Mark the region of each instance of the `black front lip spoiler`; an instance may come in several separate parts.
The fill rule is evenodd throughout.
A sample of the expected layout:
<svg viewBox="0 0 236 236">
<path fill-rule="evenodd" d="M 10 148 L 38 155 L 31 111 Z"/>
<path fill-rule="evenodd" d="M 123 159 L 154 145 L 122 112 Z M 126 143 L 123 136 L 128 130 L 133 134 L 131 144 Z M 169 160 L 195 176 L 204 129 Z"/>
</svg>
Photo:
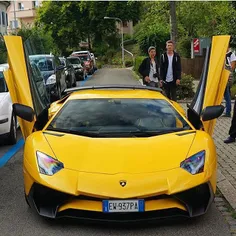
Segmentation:
<svg viewBox="0 0 236 236">
<path fill-rule="evenodd" d="M 190 218 L 199 216 L 205 214 L 208 210 L 210 206 L 214 199 L 214 195 L 210 183 L 205 183 L 194 188 L 184 191 L 180 193 L 169 196 L 165 195 L 157 196 L 157 198 L 167 197 L 171 197 L 176 199 L 185 205 L 187 212 L 176 208 L 160 210 L 142 212 L 132 213 L 107 213 L 81 210 L 69 209 L 59 212 L 58 211 L 59 207 L 77 196 L 74 196 L 52 190 L 45 187 L 34 183 L 28 196 L 26 196 L 27 201 L 32 208 L 36 210 L 38 214 L 44 217 L 49 218 L 62 218 L 66 217 L 89 221 L 121 223 L 128 223 L 146 221 L 160 220 L 164 219 L 180 217 Z M 39 191 L 46 192 L 43 194 L 39 193 Z M 50 194 L 50 192 L 55 192 L 53 193 L 57 195 Z M 97 202 L 99 199 L 94 198 Z"/>
</svg>

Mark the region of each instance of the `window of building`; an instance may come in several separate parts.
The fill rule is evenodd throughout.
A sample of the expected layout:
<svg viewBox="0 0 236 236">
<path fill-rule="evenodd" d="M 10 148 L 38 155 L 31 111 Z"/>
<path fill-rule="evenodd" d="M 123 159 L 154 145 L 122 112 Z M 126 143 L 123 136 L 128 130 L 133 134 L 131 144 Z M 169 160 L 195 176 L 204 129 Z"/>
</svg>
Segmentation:
<svg viewBox="0 0 236 236">
<path fill-rule="evenodd" d="M 24 4 L 20 2 L 18 4 L 18 9 L 20 10 L 24 10 Z"/>
<path fill-rule="evenodd" d="M 6 12 L 6 24 L 8 27 L 8 14 Z"/>
<path fill-rule="evenodd" d="M 10 20 L 10 27 L 11 29 L 15 29 L 18 28 L 18 21 L 16 20 L 17 21 L 12 20 L 11 22 Z"/>
<path fill-rule="evenodd" d="M 1 10 L 0 13 L 0 26 L 2 24 L 1 15 Z"/>
<path fill-rule="evenodd" d="M 37 0 L 32 2 L 33 8 L 37 8 L 39 5 L 39 1 Z"/>
<path fill-rule="evenodd" d="M 6 25 L 5 12 L 2 12 L 1 16 L 2 14 L 2 25 L 6 26 L 4 25 Z"/>
<path fill-rule="evenodd" d="M 123 22 L 123 27 L 128 27 L 128 22 L 126 21 Z"/>
</svg>

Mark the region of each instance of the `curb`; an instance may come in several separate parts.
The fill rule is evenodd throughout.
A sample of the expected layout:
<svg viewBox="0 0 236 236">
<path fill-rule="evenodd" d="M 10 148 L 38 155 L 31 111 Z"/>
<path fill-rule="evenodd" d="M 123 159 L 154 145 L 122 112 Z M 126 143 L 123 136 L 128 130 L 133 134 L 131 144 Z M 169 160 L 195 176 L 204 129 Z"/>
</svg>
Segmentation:
<svg viewBox="0 0 236 236">
<path fill-rule="evenodd" d="M 218 168 L 217 173 L 217 186 L 219 190 L 230 205 L 235 211 L 236 209 L 236 200 L 235 195 L 236 197 L 236 190 L 232 185 L 222 173 Z"/>
</svg>

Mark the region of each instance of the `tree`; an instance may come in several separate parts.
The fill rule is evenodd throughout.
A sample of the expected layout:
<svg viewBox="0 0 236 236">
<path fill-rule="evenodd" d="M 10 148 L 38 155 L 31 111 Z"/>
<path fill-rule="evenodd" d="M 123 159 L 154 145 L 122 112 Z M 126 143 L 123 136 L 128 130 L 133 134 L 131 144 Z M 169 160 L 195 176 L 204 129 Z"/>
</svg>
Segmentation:
<svg viewBox="0 0 236 236">
<path fill-rule="evenodd" d="M 175 1 L 171 1 L 169 2 L 170 6 L 170 23 L 171 31 L 170 36 L 171 34 L 171 40 L 174 40 L 172 41 L 177 42 L 177 26 L 176 11 L 176 3 Z"/>
<path fill-rule="evenodd" d="M 148 47 L 152 45 L 156 47 L 158 56 L 165 48 L 165 43 L 169 38 L 170 33 L 169 16 L 169 6 L 168 2 L 143 2 L 142 5 L 141 17 L 141 21 L 135 26 L 135 32 L 134 37 L 137 41 L 143 54 L 147 54 Z"/>
<path fill-rule="evenodd" d="M 80 42 L 88 39 L 90 43 L 90 47 L 94 47 L 94 45 L 107 44 L 112 45 L 109 41 L 112 37 L 112 44 L 117 36 L 117 31 L 114 30 L 116 22 L 104 20 L 104 16 L 109 16 L 109 15 L 121 18 L 123 20 L 138 20 L 140 2 L 130 1 L 126 2 L 96 1 L 83 1 L 79 2 L 75 1 L 65 2 L 44 1 L 41 8 L 40 6 L 37 16 L 37 24 L 41 26 L 46 31 L 50 31 L 54 41 L 64 54 L 68 49 L 69 51 L 75 48 L 78 49 Z"/>
</svg>

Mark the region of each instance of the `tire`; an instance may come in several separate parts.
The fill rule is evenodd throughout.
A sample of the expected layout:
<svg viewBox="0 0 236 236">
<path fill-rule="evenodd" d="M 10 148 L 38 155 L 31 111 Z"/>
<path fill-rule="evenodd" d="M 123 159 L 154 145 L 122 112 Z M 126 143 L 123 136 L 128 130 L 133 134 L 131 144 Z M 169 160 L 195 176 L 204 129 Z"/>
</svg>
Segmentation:
<svg viewBox="0 0 236 236">
<path fill-rule="evenodd" d="M 72 82 L 69 76 L 66 80 L 67 82 L 67 88 L 71 88 L 72 86 Z"/>
<path fill-rule="evenodd" d="M 85 72 L 83 76 L 83 80 L 85 80 L 87 77 L 87 73 Z"/>
<path fill-rule="evenodd" d="M 74 76 L 74 83 L 73 81 L 72 87 L 76 87 L 77 85 L 76 83 L 77 79 L 76 81 L 76 76 Z"/>
<path fill-rule="evenodd" d="M 12 145 L 16 144 L 17 140 L 17 120 L 14 114 L 12 114 L 11 124 L 10 129 L 9 135 L 7 141 L 8 144 Z"/>
<path fill-rule="evenodd" d="M 60 84 L 58 84 L 57 89 L 57 98 L 58 100 L 61 99 L 61 88 Z"/>
<path fill-rule="evenodd" d="M 24 193 L 26 204 L 27 202 L 28 207 L 30 207 L 30 205 L 27 198 L 26 193 Z"/>
</svg>

